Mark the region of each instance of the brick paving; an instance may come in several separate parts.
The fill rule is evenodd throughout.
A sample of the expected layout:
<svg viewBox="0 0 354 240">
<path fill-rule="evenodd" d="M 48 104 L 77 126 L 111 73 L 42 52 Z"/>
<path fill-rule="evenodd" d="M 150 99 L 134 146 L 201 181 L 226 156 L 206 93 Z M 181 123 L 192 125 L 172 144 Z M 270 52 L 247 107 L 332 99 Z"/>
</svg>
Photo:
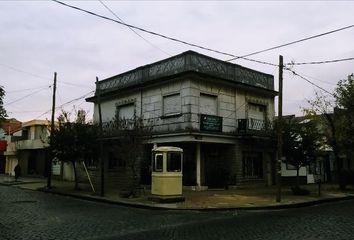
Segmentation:
<svg viewBox="0 0 354 240">
<path fill-rule="evenodd" d="M 286 210 L 258 211 L 214 211 L 210 212 L 170 210 L 153 210 L 133 208 L 82 200 L 69 197 L 22 189 L 17 186 L 0 186 L 0 239 L 24 239 L 28 240 L 43 239 L 157 239 L 278 239 L 286 240 L 299 239 L 354 239 L 354 200 L 349 200 L 323 204 L 315 206 Z"/>
</svg>

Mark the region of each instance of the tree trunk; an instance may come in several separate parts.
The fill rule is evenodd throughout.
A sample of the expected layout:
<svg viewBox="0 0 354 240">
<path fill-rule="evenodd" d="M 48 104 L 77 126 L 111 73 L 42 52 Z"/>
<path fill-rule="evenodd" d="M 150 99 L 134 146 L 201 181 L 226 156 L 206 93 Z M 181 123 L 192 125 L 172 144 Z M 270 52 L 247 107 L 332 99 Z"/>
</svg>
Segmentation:
<svg viewBox="0 0 354 240">
<path fill-rule="evenodd" d="M 336 163 L 336 169 L 337 181 L 341 190 L 344 190 L 345 186 L 344 188 L 343 182 L 342 169 L 343 163 L 342 165 L 342 160 L 339 156 L 339 152 L 338 145 L 336 137 L 336 128 L 333 120 L 330 115 L 331 114 L 325 114 L 327 120 L 329 124 L 332 134 L 331 144 L 333 149 L 334 159 L 334 160 Z"/>
<path fill-rule="evenodd" d="M 73 168 L 74 172 L 75 188 L 75 190 L 79 190 L 78 180 L 77 173 L 76 165 L 76 161 L 72 161 Z"/>
<path fill-rule="evenodd" d="M 297 172 L 296 179 L 296 187 L 299 188 L 299 172 L 300 166 L 297 166 L 296 168 Z"/>
</svg>

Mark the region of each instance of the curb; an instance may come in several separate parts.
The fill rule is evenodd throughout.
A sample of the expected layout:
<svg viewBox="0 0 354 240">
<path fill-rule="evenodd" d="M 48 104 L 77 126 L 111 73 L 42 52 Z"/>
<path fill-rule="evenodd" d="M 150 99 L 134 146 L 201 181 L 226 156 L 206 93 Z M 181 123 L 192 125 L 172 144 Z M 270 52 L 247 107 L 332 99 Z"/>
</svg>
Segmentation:
<svg viewBox="0 0 354 240">
<path fill-rule="evenodd" d="M 16 181 L 18 182 L 12 181 L 5 182 L 7 181 L 3 182 L 0 182 L 0 185 L 5 186 L 12 186 L 23 185 L 27 184 L 40 183 L 40 181 L 35 181 L 29 182 L 31 181 L 26 182 Z"/>
<path fill-rule="evenodd" d="M 32 191 L 39 191 L 58 195 L 71 197 L 88 201 L 105 203 L 123 206 L 127 207 L 131 207 L 143 209 L 158 210 L 181 211 L 197 211 L 204 212 L 221 211 L 244 210 L 250 211 L 255 210 L 275 210 L 290 209 L 299 208 L 317 205 L 327 203 L 341 201 L 349 200 L 353 200 L 354 196 L 349 196 L 328 198 L 309 201 L 297 203 L 285 204 L 277 205 L 259 206 L 243 207 L 239 207 L 203 208 L 177 208 L 165 206 L 158 206 L 149 204 L 135 203 L 123 201 L 115 200 L 111 200 L 99 197 L 94 197 L 61 192 L 45 189 L 38 189 Z"/>
<path fill-rule="evenodd" d="M 259 206 L 232 207 L 222 207 L 188 208 L 178 208 L 166 206 L 157 206 L 152 204 L 136 203 L 118 200 L 112 200 L 100 197 L 75 194 L 63 192 L 47 189 L 43 187 L 35 189 L 32 189 L 19 186 L 20 185 L 26 185 L 26 183 L 12 184 L 7 184 L 0 181 L 0 185 L 11 187 L 12 186 L 25 190 L 36 191 L 64 196 L 70 197 L 83 200 L 94 202 L 98 202 L 128 207 L 132 207 L 142 209 L 158 210 L 179 211 L 197 211 L 201 212 L 224 211 L 228 211 L 243 210 L 247 211 L 258 210 L 275 210 L 290 209 L 299 208 L 317 205 L 327 203 L 339 201 L 352 200 L 354 199 L 354 195 L 350 196 L 328 198 L 296 203 L 284 204 L 277 205 Z"/>
</svg>

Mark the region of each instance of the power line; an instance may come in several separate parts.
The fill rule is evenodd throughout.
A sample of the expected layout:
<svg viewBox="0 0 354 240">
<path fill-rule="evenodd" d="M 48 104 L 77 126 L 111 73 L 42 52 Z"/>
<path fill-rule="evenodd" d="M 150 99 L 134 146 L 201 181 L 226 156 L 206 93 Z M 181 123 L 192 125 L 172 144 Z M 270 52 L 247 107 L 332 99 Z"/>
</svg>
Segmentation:
<svg viewBox="0 0 354 240">
<path fill-rule="evenodd" d="M 243 58 L 255 55 L 261 53 L 269 51 L 291 45 L 305 41 L 316 38 L 341 31 L 354 27 L 354 25 L 351 25 L 344 27 L 333 30 L 319 34 L 304 38 L 290 42 L 272 47 L 262 50 L 254 52 L 241 56 L 235 57 L 231 59 L 227 60 L 228 61 L 232 61 L 241 58 Z"/>
<path fill-rule="evenodd" d="M 44 77 L 30 72 L 22 70 L 18 68 L 16 68 L 12 66 L 7 65 L 2 63 L 0 63 L 1 66 L 8 68 L 14 71 L 27 74 L 37 78 L 48 80 L 49 78 Z"/>
<path fill-rule="evenodd" d="M 6 91 L 6 93 L 11 93 L 20 92 L 39 89 L 49 86 L 47 85 L 42 85 L 44 86 L 29 88 L 25 89 L 21 89 L 9 91 Z"/>
<path fill-rule="evenodd" d="M 80 97 L 76 98 L 64 103 L 65 104 L 62 104 L 54 109 L 57 109 L 55 110 L 59 109 L 63 108 L 63 107 L 76 101 L 78 101 L 84 98 L 93 93 L 95 92 L 93 91 L 91 91 L 85 94 Z M 49 110 L 36 117 L 36 119 L 41 117 L 46 114 L 52 111 L 52 109 Z"/>
<path fill-rule="evenodd" d="M 0 63 L 0 65 L 10 69 L 14 71 L 26 74 L 39 78 L 47 80 L 49 80 L 49 78 L 44 77 L 37 74 L 26 71 L 15 67 Z M 91 87 L 84 85 L 76 84 L 68 82 L 62 81 L 57 81 L 59 82 L 68 85 L 79 87 L 86 87 L 91 89 Z M 41 88 L 39 87 L 35 87 L 37 88 L 19 89 L 21 90 L 5 91 L 8 93 L 13 92 L 17 92 L 31 90 Z"/>
<path fill-rule="evenodd" d="M 157 49 L 165 54 L 169 56 L 173 56 L 172 55 L 162 49 L 145 38 L 140 34 L 132 28 L 130 27 L 128 27 L 130 30 L 142 39 L 151 46 Z M 98 1 L 110 12 L 119 20 L 124 23 L 125 23 L 117 14 L 106 5 L 103 1 L 99 0 Z"/>
<path fill-rule="evenodd" d="M 297 76 L 309 83 L 314 86 L 327 93 L 332 96 L 334 96 L 333 93 L 332 93 L 320 86 L 315 83 L 314 83 L 310 80 L 299 74 L 293 70 L 285 67 L 284 69 L 291 72 L 292 73 L 296 76 Z"/>
<path fill-rule="evenodd" d="M 5 104 L 4 105 L 4 106 L 8 106 L 9 105 L 20 101 L 35 94 L 48 88 L 51 88 L 52 85 L 51 85 L 49 86 L 48 86 L 44 88 L 42 88 L 36 91 L 24 96 L 20 98 Z"/>
<path fill-rule="evenodd" d="M 278 66 L 275 64 L 271 63 L 248 58 L 240 56 L 236 56 L 236 55 L 221 51 L 202 46 L 172 37 L 162 34 L 148 30 L 129 24 L 125 23 L 121 21 L 110 18 L 90 11 L 71 5 L 65 3 L 57 0 L 52 0 L 52 1 L 62 5 L 82 12 L 110 21 L 126 26 L 133 29 L 137 30 L 156 36 L 170 40 L 176 42 L 189 46 L 216 53 L 230 57 L 237 58 L 241 58 L 245 60 L 259 63 L 274 66 Z"/>
<path fill-rule="evenodd" d="M 298 63 L 294 62 L 288 63 L 285 65 L 307 65 L 320 64 L 337 63 L 337 62 L 350 61 L 354 60 L 354 57 L 350 57 L 352 58 L 337 59 L 331 60 L 319 61 L 303 62 Z"/>
<path fill-rule="evenodd" d="M 304 73 L 297 70 L 295 71 L 300 74 L 302 74 L 300 75 L 307 77 L 305 78 L 310 78 L 316 81 L 317 81 L 330 85 L 334 86 L 337 84 L 326 81 L 324 81 L 320 79 L 314 77 Z"/>
<path fill-rule="evenodd" d="M 88 88 L 92 89 L 93 88 L 86 85 L 72 83 L 63 81 L 57 81 L 60 83 L 67 85 L 77 87 L 81 87 L 79 88 L 84 87 Z"/>
</svg>

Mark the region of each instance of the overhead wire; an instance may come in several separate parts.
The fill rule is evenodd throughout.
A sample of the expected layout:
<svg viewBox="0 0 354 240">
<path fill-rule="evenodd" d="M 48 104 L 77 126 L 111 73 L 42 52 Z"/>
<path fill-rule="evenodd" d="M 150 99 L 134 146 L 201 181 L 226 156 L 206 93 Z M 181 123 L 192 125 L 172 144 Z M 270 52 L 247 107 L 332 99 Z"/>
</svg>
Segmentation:
<svg viewBox="0 0 354 240">
<path fill-rule="evenodd" d="M 142 39 L 151 46 L 157 49 L 165 54 L 169 56 L 173 56 L 171 54 L 162 49 L 145 38 L 140 34 L 132 28 L 130 27 L 128 27 L 129 29 L 139 37 Z M 125 23 L 117 14 L 106 5 L 103 1 L 99 0 L 98 0 L 104 7 L 120 21 L 124 23 Z"/>
<path fill-rule="evenodd" d="M 123 22 L 119 20 L 117 20 L 89 11 L 82 8 L 71 5 L 57 0 L 52 0 L 52 1 L 62 5 L 82 12 L 110 21 L 129 27 L 136 30 L 150 34 L 156 36 L 167 39 L 171 41 L 177 42 L 188 46 L 198 48 L 203 50 L 212 52 L 231 57 L 235 58 L 236 57 L 241 58 L 245 60 L 259 63 L 274 66 L 276 66 L 276 64 L 271 63 L 263 61 L 252 59 L 244 57 L 237 56 L 233 54 L 213 49 L 196 44 L 192 43 L 172 37 L 159 33 L 129 24 Z"/>
<path fill-rule="evenodd" d="M 329 82 L 319 79 L 320 78 L 316 78 L 307 74 L 303 73 L 302 71 L 296 70 L 297 73 L 302 74 L 300 75 L 307 77 L 305 78 L 309 78 L 322 83 L 334 86 L 337 84 Z"/>
<path fill-rule="evenodd" d="M 291 65 L 289 66 L 298 65 L 308 65 L 323 64 L 334 63 L 346 61 L 353 61 L 354 59 L 354 57 L 350 57 L 350 58 L 337 59 L 331 60 L 318 61 L 304 62 L 293 62 L 285 64 L 286 65 Z"/>
<path fill-rule="evenodd" d="M 26 71 L 23 70 L 12 66 L 6 64 L 0 63 L 1 66 L 8 68 L 14 71 L 24 73 L 32 76 L 38 78 L 48 80 L 49 78 L 42 76 Z"/>
<path fill-rule="evenodd" d="M 329 31 L 308 37 L 286 43 L 262 50 L 254 52 L 241 56 L 237 56 L 233 54 L 222 51 L 217 50 L 207 47 L 192 43 L 172 37 L 171 37 L 139 27 L 126 23 L 117 15 L 105 4 L 100 0 L 99 1 L 102 5 L 114 15 L 118 20 L 113 19 L 75 6 L 56 0 L 51 0 L 60 4 L 73 9 L 84 12 L 91 15 L 123 25 L 129 27 L 133 31 L 139 36 L 143 37 L 134 30 L 137 30 L 160 37 L 183 44 L 193 47 L 212 52 L 232 57 L 232 58 L 225 61 L 228 62 L 238 59 L 243 59 L 249 61 L 267 65 L 276 66 L 278 65 L 264 61 L 253 59 L 247 58 L 247 57 L 268 51 L 269 51 L 298 43 L 320 37 L 341 31 L 354 27 L 354 25 L 351 25 Z M 303 63 L 296 65 L 307 64 L 317 64 L 335 62 L 343 61 L 354 60 L 354 58 L 347 58 L 349 59 L 337 60 L 323 61 L 319 62 Z"/>
<path fill-rule="evenodd" d="M 297 76 L 314 86 L 323 91 L 327 93 L 332 96 L 334 96 L 334 94 L 324 88 L 313 82 L 307 78 L 294 71 L 295 70 L 285 67 L 283 68 L 288 71 L 289 71 L 296 76 Z"/>
<path fill-rule="evenodd" d="M 243 58 L 251 56 L 262 53 L 276 49 L 291 45 L 305 41 L 320 37 L 334 33 L 348 29 L 354 27 L 354 23 L 353 25 L 351 25 L 343 27 L 329 31 L 319 34 L 308 37 L 302 38 L 298 40 L 293 41 L 283 44 L 278 45 L 273 47 L 268 48 L 258 51 L 253 52 L 242 56 L 237 56 L 225 61 L 231 61 L 236 60 L 240 58 Z"/>
<path fill-rule="evenodd" d="M 36 94 L 44 90 L 48 89 L 52 87 L 52 85 L 50 85 L 44 88 L 42 88 L 36 91 L 22 97 L 12 101 L 4 104 L 4 106 L 8 106 L 12 104 L 20 101 L 26 98 Z"/>
<path fill-rule="evenodd" d="M 11 91 L 6 90 L 6 93 L 10 93 L 21 92 L 32 90 L 35 90 L 43 88 L 48 86 L 49 85 L 44 85 L 42 86 L 36 87 L 23 89 L 13 90 L 9 90 Z"/>
<path fill-rule="evenodd" d="M 60 109 L 67 105 L 80 100 L 86 97 L 94 92 L 95 91 L 91 91 L 77 98 L 71 100 L 62 104 L 59 106 L 55 107 L 56 111 L 58 109 Z M 35 118 L 39 118 L 48 113 L 52 111 L 52 109 L 50 109 Z"/>
</svg>

